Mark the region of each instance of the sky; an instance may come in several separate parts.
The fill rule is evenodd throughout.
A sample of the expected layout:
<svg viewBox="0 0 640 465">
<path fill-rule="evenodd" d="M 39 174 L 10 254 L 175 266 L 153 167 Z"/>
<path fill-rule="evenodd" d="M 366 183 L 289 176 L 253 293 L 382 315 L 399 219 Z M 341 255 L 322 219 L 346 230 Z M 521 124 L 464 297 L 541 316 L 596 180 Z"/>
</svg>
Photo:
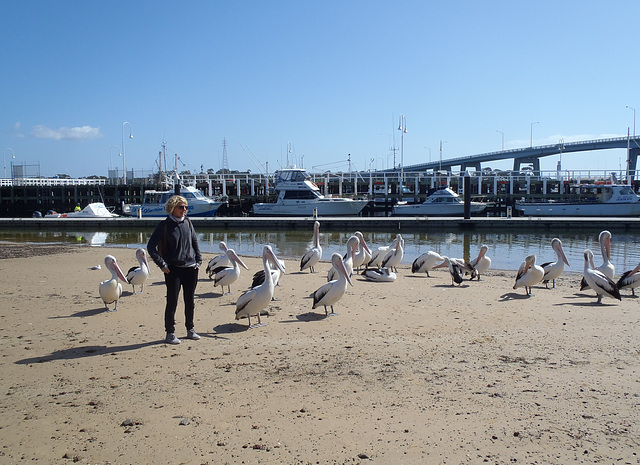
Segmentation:
<svg viewBox="0 0 640 465">
<path fill-rule="evenodd" d="M 0 144 L 8 174 L 12 163 L 37 167 L 41 176 L 107 176 L 109 167 L 131 170 L 142 177 L 158 169 L 158 155 L 165 143 L 168 168 L 195 171 L 224 168 L 223 139 L 230 170 L 264 172 L 295 164 L 311 171 L 389 169 L 402 162 L 405 166 L 439 159 L 441 145 L 443 159 L 490 152 L 504 149 L 622 136 L 634 131 L 635 108 L 640 109 L 637 19 L 640 15 L 640 3 L 635 0 L 592 1 L 426 1 L 422 0 L 286 1 L 149 1 L 3 0 L 0 4 L 0 93 Z M 563 155 L 563 170 L 616 170 L 625 164 L 626 150 Z M 542 170 L 556 170 L 558 156 L 541 159 Z M 406 120 L 406 134 L 398 130 L 401 114 Z M 511 161 L 493 163 L 493 168 L 510 168 Z"/>
</svg>

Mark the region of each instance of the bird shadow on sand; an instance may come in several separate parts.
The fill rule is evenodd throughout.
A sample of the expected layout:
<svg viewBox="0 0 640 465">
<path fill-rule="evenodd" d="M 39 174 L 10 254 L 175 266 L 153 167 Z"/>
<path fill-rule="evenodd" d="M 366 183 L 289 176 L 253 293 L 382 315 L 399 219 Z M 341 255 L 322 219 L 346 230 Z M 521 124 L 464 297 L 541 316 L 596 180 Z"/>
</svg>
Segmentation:
<svg viewBox="0 0 640 465">
<path fill-rule="evenodd" d="M 459 285 L 443 284 L 437 284 L 432 287 L 443 288 L 466 288 L 470 287 L 470 285 L 466 283 L 463 282 L 463 283 Z"/>
<path fill-rule="evenodd" d="M 221 334 L 227 334 L 244 332 L 250 329 L 247 323 L 243 324 L 237 323 L 229 323 L 218 325 L 213 328 L 214 331 L 213 336 Z M 257 322 L 257 318 L 254 318 L 255 322 Z"/>
<path fill-rule="evenodd" d="M 311 312 L 307 312 L 305 313 L 299 314 L 295 316 L 295 319 L 283 320 L 279 323 L 288 323 L 307 322 L 326 320 L 329 317 L 323 313 Z"/>
<path fill-rule="evenodd" d="M 28 358 L 16 361 L 15 364 L 26 365 L 40 363 L 58 360 L 71 360 L 102 355 L 120 353 L 134 350 L 138 350 L 147 347 L 163 344 L 165 340 L 158 340 L 144 343 L 116 346 L 102 346 L 98 345 L 82 346 L 55 351 L 48 355 Z"/>
<path fill-rule="evenodd" d="M 532 297 L 533 295 L 524 294 L 522 293 L 510 292 L 500 296 L 500 300 L 498 301 L 502 302 L 512 300 L 519 300 L 528 299 Z"/>
<path fill-rule="evenodd" d="M 73 313 L 69 315 L 63 315 L 51 316 L 47 319 L 54 319 L 75 318 L 81 318 L 94 316 L 106 313 L 115 313 L 112 311 L 107 311 L 104 306 L 102 306 L 97 308 L 84 310 Z"/>
</svg>

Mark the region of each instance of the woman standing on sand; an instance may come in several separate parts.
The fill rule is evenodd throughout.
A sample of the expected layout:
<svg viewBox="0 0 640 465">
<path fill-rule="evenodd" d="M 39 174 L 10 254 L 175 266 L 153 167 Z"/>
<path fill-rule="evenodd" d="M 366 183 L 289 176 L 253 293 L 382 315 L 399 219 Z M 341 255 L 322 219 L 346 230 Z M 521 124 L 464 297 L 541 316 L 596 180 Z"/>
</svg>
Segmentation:
<svg viewBox="0 0 640 465">
<path fill-rule="evenodd" d="M 177 344 L 181 342 L 175 335 L 175 315 L 181 286 L 185 305 L 185 324 L 187 331 L 187 338 L 196 340 L 201 337 L 194 331 L 194 296 L 198 279 L 198 271 L 202 263 L 202 258 L 196 233 L 191 221 L 187 218 L 188 204 L 186 199 L 179 195 L 174 195 L 166 202 L 165 209 L 168 214 L 167 218 L 157 225 L 147 245 L 148 254 L 164 273 L 167 292 L 166 298 L 165 317 L 166 343 Z"/>
</svg>

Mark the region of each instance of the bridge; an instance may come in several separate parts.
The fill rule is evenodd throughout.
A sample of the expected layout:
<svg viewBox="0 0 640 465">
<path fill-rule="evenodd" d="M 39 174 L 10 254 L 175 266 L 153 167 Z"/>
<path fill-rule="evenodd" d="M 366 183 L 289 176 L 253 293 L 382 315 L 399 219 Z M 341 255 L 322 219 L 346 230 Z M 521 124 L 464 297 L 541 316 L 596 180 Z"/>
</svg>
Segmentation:
<svg viewBox="0 0 640 465">
<path fill-rule="evenodd" d="M 514 159 L 513 170 L 519 172 L 522 164 L 531 164 L 534 172 L 540 172 L 540 158 L 559 154 L 621 148 L 628 149 L 628 169 L 631 174 L 635 173 L 637 165 L 637 160 L 640 153 L 640 136 L 629 136 L 616 138 L 591 140 L 576 142 L 561 142 L 556 144 L 515 149 L 500 151 L 417 164 L 403 167 L 404 172 L 423 172 L 429 170 L 442 170 L 451 171 L 452 166 L 459 166 L 462 173 L 470 167 L 480 172 L 482 163 L 500 160 Z M 396 170 L 384 170 L 388 171 L 398 171 Z"/>
</svg>

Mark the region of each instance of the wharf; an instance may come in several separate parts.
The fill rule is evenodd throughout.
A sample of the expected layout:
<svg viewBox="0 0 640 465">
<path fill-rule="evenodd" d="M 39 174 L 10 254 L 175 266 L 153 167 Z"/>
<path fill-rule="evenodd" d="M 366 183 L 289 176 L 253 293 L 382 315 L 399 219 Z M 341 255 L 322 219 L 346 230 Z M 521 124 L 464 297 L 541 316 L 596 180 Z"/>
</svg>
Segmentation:
<svg viewBox="0 0 640 465">
<path fill-rule="evenodd" d="M 586 230 L 640 231 L 640 218 L 632 217 L 499 217 L 473 217 L 466 219 L 459 217 L 423 217 L 319 217 L 323 230 L 344 231 L 354 230 L 388 232 L 443 231 L 475 230 L 482 231 L 496 231 L 569 230 L 573 231 Z M 104 219 L 58 218 L 0 218 L 0 230 L 88 230 L 101 231 L 135 229 L 152 230 L 162 218 L 142 218 L 121 217 Z M 315 217 L 237 217 L 191 218 L 197 230 L 311 230 Z"/>
</svg>

